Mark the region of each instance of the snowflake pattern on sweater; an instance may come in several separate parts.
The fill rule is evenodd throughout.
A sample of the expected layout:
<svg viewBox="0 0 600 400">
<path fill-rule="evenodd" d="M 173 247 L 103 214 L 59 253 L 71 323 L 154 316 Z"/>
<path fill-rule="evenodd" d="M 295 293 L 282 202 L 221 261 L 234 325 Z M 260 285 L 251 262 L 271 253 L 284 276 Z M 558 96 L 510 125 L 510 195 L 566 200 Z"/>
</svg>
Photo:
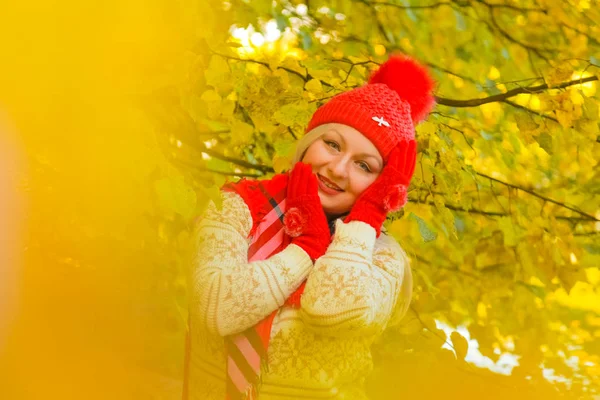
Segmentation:
<svg viewBox="0 0 600 400">
<path fill-rule="evenodd" d="M 239 332 L 255 324 L 275 310 L 279 310 L 274 320 L 268 352 L 268 366 L 261 372 L 260 400 L 301 398 L 365 399 L 364 381 L 373 368 L 369 347 L 388 325 L 400 319 L 407 311 L 412 290 L 412 278 L 407 256 L 395 240 L 385 235 L 376 238 L 374 229 L 365 223 L 354 221 L 347 224 L 338 219 L 333 240 L 326 253 L 313 264 L 308 255 L 299 246 L 291 245 L 270 259 L 248 263 L 247 256 L 252 219 L 247 206 L 238 194 L 223 192 L 223 207 L 219 211 L 212 202 L 197 226 L 197 250 L 193 265 L 190 322 L 191 334 L 190 399 L 223 400 L 225 396 L 225 376 L 226 356 L 223 346 L 223 336 Z M 281 305 L 306 278 L 307 282 L 300 309 Z"/>
</svg>

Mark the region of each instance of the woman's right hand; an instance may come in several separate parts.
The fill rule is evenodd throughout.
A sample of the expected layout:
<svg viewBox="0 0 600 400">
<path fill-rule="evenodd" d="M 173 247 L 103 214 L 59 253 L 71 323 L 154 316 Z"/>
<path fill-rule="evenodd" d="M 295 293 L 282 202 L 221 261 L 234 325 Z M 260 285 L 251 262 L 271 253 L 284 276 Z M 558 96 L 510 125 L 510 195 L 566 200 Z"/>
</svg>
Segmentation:
<svg viewBox="0 0 600 400">
<path fill-rule="evenodd" d="M 285 232 L 292 237 L 292 242 L 306 251 L 314 261 L 324 254 L 331 241 L 331 237 L 327 220 L 318 195 L 318 183 L 310 165 L 298 161 L 290 173 L 287 190 L 286 211 L 284 218 Z"/>
</svg>

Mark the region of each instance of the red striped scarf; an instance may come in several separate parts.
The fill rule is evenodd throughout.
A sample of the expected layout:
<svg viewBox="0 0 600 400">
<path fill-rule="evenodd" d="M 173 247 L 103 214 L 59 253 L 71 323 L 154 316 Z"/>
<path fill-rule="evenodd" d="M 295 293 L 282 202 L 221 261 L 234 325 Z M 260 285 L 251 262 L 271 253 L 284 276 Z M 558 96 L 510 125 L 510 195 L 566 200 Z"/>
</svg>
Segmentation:
<svg viewBox="0 0 600 400">
<path fill-rule="evenodd" d="M 250 234 L 252 238 L 248 251 L 248 262 L 258 261 L 267 259 L 283 250 L 290 242 L 290 237 L 285 234 L 283 227 L 283 215 L 285 211 L 285 200 L 287 188 L 288 174 L 278 175 L 271 180 L 255 181 L 243 180 L 237 183 L 224 186 L 222 190 L 235 192 L 241 196 L 249 207 L 254 222 Z M 277 309 L 256 325 L 242 332 L 224 338 L 225 348 L 227 356 L 226 385 L 226 400 L 249 400 L 257 397 L 257 388 L 260 382 L 261 366 L 267 364 L 267 352 L 273 320 L 278 311 Z M 189 331 L 186 340 L 186 358 L 184 384 L 184 400 L 188 399 L 188 368 L 190 353 Z M 300 307 L 300 297 L 305 287 L 305 282 L 287 299 L 285 304 L 296 307 Z"/>
</svg>

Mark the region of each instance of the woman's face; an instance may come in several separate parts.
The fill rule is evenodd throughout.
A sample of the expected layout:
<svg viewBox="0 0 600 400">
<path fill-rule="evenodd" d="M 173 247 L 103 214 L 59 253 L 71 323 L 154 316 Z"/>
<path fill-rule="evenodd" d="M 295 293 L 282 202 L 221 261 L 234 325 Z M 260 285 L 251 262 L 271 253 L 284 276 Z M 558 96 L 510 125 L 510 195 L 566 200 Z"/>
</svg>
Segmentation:
<svg viewBox="0 0 600 400">
<path fill-rule="evenodd" d="M 346 125 L 340 124 L 330 124 L 331 128 L 308 147 L 301 161 L 311 165 L 313 171 L 317 176 L 319 188 L 318 192 L 324 211 L 329 218 L 349 212 L 357 199 L 376 179 L 383 170 L 383 160 L 374 144 L 357 130 Z"/>
</svg>

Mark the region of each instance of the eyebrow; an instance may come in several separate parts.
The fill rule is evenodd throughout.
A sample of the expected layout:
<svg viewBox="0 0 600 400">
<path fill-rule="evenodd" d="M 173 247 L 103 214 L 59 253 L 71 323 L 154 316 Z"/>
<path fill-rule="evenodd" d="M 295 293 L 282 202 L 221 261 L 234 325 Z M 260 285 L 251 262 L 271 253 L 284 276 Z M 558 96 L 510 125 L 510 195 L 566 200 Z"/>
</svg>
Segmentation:
<svg viewBox="0 0 600 400">
<path fill-rule="evenodd" d="M 359 153 L 358 156 L 365 158 L 372 158 L 378 163 L 380 170 L 383 166 L 383 164 L 379 157 L 370 153 Z M 346 142 L 344 136 L 338 131 L 334 128 L 330 130 L 336 133 L 340 138 L 345 146 Z"/>
</svg>

